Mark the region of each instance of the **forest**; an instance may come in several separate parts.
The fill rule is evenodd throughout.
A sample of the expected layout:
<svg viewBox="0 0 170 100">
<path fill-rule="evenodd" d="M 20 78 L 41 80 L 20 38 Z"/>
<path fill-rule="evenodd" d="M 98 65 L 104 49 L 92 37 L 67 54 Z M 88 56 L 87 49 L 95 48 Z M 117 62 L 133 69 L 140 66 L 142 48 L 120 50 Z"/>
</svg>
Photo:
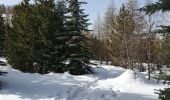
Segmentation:
<svg viewBox="0 0 170 100">
<path fill-rule="evenodd" d="M 170 4 L 169 0 L 158 0 L 157 2 L 145 1 L 144 6 L 140 5 L 138 0 L 129 0 L 118 7 L 116 7 L 115 1 L 111 0 L 103 16 L 98 15 L 94 23 L 89 23 L 88 15 L 82 7 L 86 2 L 79 0 L 35 0 L 30 3 L 30 0 L 22 0 L 22 2 L 13 6 L 0 5 L 0 57 L 6 59 L 7 63 L 0 61 L 0 65 L 5 66 L 9 64 L 13 69 L 18 70 L 24 73 L 38 73 L 42 75 L 53 73 L 63 73 L 67 72 L 72 75 L 76 75 L 76 76 L 96 73 L 94 66 L 99 67 L 103 65 L 118 66 L 127 70 L 137 70 L 140 72 L 147 72 L 146 76 L 148 80 L 156 79 L 159 84 L 162 79 L 164 84 L 170 84 L 170 76 L 169 72 L 170 64 L 170 26 L 167 25 L 169 21 L 165 21 L 169 19 Z M 156 90 L 156 94 L 158 94 L 160 100 L 169 100 L 170 92 L 170 88 L 160 89 Z M 0 75 L 8 75 L 9 72 L 4 71 L 0 69 Z M 158 21 L 164 16 L 164 20 Z M 94 61 L 98 61 L 99 63 L 94 63 Z"/>
</svg>

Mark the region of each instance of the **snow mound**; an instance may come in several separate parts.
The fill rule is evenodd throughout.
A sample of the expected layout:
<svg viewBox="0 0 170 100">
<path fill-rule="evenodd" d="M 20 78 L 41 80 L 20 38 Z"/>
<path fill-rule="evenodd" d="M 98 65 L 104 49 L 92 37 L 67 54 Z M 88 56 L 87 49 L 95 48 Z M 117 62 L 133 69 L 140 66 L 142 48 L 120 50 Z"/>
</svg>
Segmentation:
<svg viewBox="0 0 170 100">
<path fill-rule="evenodd" d="M 0 62 L 1 61 L 7 62 L 5 58 L 0 58 Z"/>
<path fill-rule="evenodd" d="M 121 68 L 112 66 L 113 67 L 108 68 L 110 67 L 106 68 L 108 67 L 100 67 L 94 68 L 95 76 L 96 77 L 101 80 L 110 79 L 111 78 L 115 78 L 121 75 L 121 74 L 126 70 L 122 68 L 121 70 Z"/>
<path fill-rule="evenodd" d="M 118 77 L 116 79 L 122 82 L 131 83 L 137 83 L 135 82 L 140 83 L 150 83 L 150 81 L 143 75 L 138 71 L 134 70 L 136 71 L 132 70 L 127 70 Z"/>
</svg>

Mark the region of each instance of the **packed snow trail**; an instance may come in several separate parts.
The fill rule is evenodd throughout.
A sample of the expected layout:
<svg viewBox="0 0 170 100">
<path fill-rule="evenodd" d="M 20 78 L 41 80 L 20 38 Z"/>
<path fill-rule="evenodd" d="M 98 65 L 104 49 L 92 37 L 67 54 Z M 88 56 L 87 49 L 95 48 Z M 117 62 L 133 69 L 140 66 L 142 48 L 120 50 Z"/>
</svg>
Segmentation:
<svg viewBox="0 0 170 100">
<path fill-rule="evenodd" d="M 127 70 L 124 69 L 119 67 L 102 65 L 101 67 L 95 67 L 95 74 L 91 75 L 73 76 L 67 73 L 61 74 L 52 73 L 45 75 L 36 74 L 24 73 L 21 72 L 13 69 L 9 66 L 5 67 L 0 67 L 3 71 L 7 71 L 9 75 L 5 76 L 0 76 L 0 80 L 4 81 L 7 84 L 0 91 L 0 100 L 158 100 L 156 94 L 154 94 L 154 89 L 158 89 L 166 87 L 162 85 L 157 85 L 152 82 L 150 82 L 140 73 L 135 71 Z"/>
</svg>

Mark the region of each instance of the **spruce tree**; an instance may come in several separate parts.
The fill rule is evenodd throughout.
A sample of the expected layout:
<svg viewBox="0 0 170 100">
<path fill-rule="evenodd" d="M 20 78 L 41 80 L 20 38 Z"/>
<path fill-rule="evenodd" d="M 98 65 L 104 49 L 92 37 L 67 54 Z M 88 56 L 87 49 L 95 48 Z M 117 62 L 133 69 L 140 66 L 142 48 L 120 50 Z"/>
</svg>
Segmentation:
<svg viewBox="0 0 170 100">
<path fill-rule="evenodd" d="M 89 16 L 84 13 L 84 9 L 81 9 L 81 5 L 84 4 L 86 4 L 86 2 L 80 2 L 77 0 L 70 0 L 68 1 L 69 5 L 68 10 L 70 16 L 68 16 L 68 20 L 66 24 L 67 25 L 66 29 L 67 35 L 69 38 L 70 39 L 66 42 L 67 48 L 67 50 L 65 54 L 65 57 L 67 57 L 69 64 L 68 62 L 67 68 L 70 73 L 75 75 L 79 75 L 89 73 L 93 73 L 93 71 L 91 67 L 89 65 L 90 62 L 88 61 L 91 59 L 91 55 L 89 51 L 89 45 L 87 41 L 89 40 L 87 38 L 84 34 L 83 36 L 83 32 L 85 32 L 89 31 L 88 29 L 88 25 L 90 25 L 86 22 L 88 22 L 87 16 Z"/>
<path fill-rule="evenodd" d="M 8 35 L 7 33 L 8 38 L 6 44 L 7 42 L 7 57 L 10 64 L 15 68 L 25 72 L 34 72 L 45 73 L 41 71 L 43 71 L 43 67 L 41 66 L 48 66 L 49 64 L 48 60 L 50 59 L 48 52 L 49 46 L 51 45 L 51 41 L 49 40 L 50 36 L 49 29 L 51 27 L 48 27 L 50 22 L 49 21 L 53 13 L 53 8 L 55 7 L 53 3 L 53 0 L 45 1 L 47 0 L 35 0 L 34 4 L 30 4 L 28 0 L 23 0 L 21 4 L 15 6 L 14 9 L 14 13 L 12 19 L 12 27 L 8 27 Z M 15 48 L 15 50 L 12 49 Z"/>
<path fill-rule="evenodd" d="M 36 34 L 34 33 L 33 35 L 33 27 L 36 28 L 35 25 L 36 22 L 35 21 L 33 17 L 32 19 L 33 13 L 32 13 L 34 6 L 30 4 L 29 5 L 29 0 L 22 0 L 24 1 L 20 4 L 15 6 L 14 9 L 14 14 L 13 14 L 11 22 L 12 22 L 12 26 L 9 26 L 8 24 L 7 31 L 7 38 L 6 42 L 7 48 L 6 46 L 7 52 L 7 59 L 10 64 L 15 68 L 25 72 L 33 72 L 33 67 L 30 66 L 33 64 L 31 64 L 34 59 L 34 52 L 35 52 L 33 47 L 33 43 L 34 43 L 33 38 Z M 30 42 L 31 40 L 32 42 Z"/>
<path fill-rule="evenodd" d="M 88 27 L 87 18 L 86 20 L 87 15 L 84 14 L 82 9 L 80 9 L 80 5 L 85 2 L 79 2 L 75 0 L 68 1 L 69 5 L 67 9 L 65 0 L 58 1 L 56 5 L 53 0 L 35 0 L 33 4 L 29 4 L 29 0 L 23 0 L 21 4 L 14 6 L 14 13 L 12 19 L 12 26 L 8 25 L 7 30 L 7 41 L 6 39 L 7 56 L 8 62 L 15 68 L 20 70 L 24 72 L 38 72 L 43 74 L 47 72 L 47 68 L 52 71 L 59 72 L 69 71 L 73 74 L 79 74 L 92 73 L 93 71 L 89 65 L 89 61 L 91 57 L 88 44 L 87 39 L 82 33 L 89 30 L 86 28 Z M 69 64 L 65 65 L 68 60 Z"/>
<path fill-rule="evenodd" d="M 49 24 L 48 28 L 50 36 L 48 37 L 51 42 L 51 45 L 49 45 L 48 54 L 50 55 L 50 59 L 48 60 L 50 64 L 50 70 L 54 71 L 52 72 L 57 72 L 61 73 L 65 71 L 65 64 L 64 62 L 66 61 L 66 57 L 64 57 L 65 51 L 67 48 L 66 49 L 66 44 L 67 34 L 65 34 L 65 28 L 66 16 L 65 16 L 67 8 L 66 7 L 66 1 L 64 0 L 60 0 L 56 2 L 54 11 L 52 15 L 49 19 Z"/>
<path fill-rule="evenodd" d="M 170 10 L 170 4 L 169 0 L 158 0 L 157 2 L 153 3 L 150 4 L 140 9 L 141 10 L 146 12 L 146 14 L 153 14 L 159 11 L 164 12 L 166 12 Z"/>
<path fill-rule="evenodd" d="M 25 72 L 38 72 L 42 74 L 49 72 L 47 71 L 49 70 L 57 72 L 63 72 L 63 70 L 60 66 L 64 66 L 64 60 L 67 60 L 66 59 L 63 55 L 64 52 L 66 48 L 64 38 L 65 25 L 64 25 L 66 9 L 65 2 L 62 0 L 63 1 L 58 1 L 56 5 L 53 0 L 35 0 L 33 4 L 29 4 L 29 0 L 23 0 L 23 2 L 15 7 L 14 10 L 14 14 L 12 18 L 12 27 L 8 27 L 8 32 L 7 36 L 8 38 L 6 42 L 7 46 L 7 55 L 9 63 L 15 68 Z M 15 50 L 12 49 L 15 48 Z"/>
<path fill-rule="evenodd" d="M 41 74 L 47 73 L 47 69 L 48 70 L 50 66 L 54 65 L 52 61 L 50 60 L 53 58 L 53 54 L 49 54 L 51 53 L 51 50 L 54 45 L 54 35 L 58 28 L 57 28 L 58 26 L 56 25 L 58 25 L 55 20 L 55 16 L 56 17 L 54 13 L 55 9 L 55 7 L 54 0 L 36 0 L 35 3 L 35 12 L 37 15 L 36 14 L 37 20 L 40 20 L 41 24 L 37 27 L 40 27 L 38 35 L 39 33 L 41 36 L 41 37 L 37 42 L 39 41 L 40 45 L 39 46 L 41 47 L 36 48 L 39 59 L 38 64 L 40 68 L 39 69 L 39 73 L 43 73 Z"/>
<path fill-rule="evenodd" d="M 5 34 L 5 27 L 4 18 L 2 17 L 2 13 L 0 11 L 0 57 L 3 57 L 4 55 L 4 48 Z"/>
<path fill-rule="evenodd" d="M 4 47 L 5 35 L 5 26 L 4 19 L 0 10 L 0 57 L 4 57 L 4 49 L 5 51 Z M 0 69 L 0 75 L 2 75 L 6 74 L 6 72 L 2 72 Z M 4 65 L 6 64 L 2 61 L 0 61 L 0 66 L 3 65 Z M 0 84 L 0 89 L 1 87 L 1 82 Z"/>
</svg>

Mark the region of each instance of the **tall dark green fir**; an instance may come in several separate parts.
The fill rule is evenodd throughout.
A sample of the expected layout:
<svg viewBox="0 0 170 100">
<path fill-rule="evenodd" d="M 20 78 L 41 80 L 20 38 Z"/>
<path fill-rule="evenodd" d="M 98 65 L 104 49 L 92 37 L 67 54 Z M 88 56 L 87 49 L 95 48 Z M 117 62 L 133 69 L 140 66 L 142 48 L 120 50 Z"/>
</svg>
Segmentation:
<svg viewBox="0 0 170 100">
<path fill-rule="evenodd" d="M 48 60 L 50 64 L 50 70 L 55 71 L 53 72 L 61 73 L 65 71 L 65 63 L 63 63 L 67 60 L 65 56 L 64 55 L 66 51 L 65 50 L 67 49 L 66 44 L 67 35 L 65 31 L 66 31 L 65 26 L 67 9 L 66 6 L 66 1 L 64 0 L 60 0 L 56 2 L 55 7 L 53 11 L 54 11 L 51 17 L 49 17 L 49 24 L 48 26 L 49 30 L 48 28 L 49 32 L 48 30 L 50 36 L 49 37 L 50 42 L 51 40 L 51 44 L 49 46 L 48 53 L 50 56 L 49 60 Z"/>
<path fill-rule="evenodd" d="M 50 64 L 49 59 L 51 58 L 49 54 L 49 50 L 52 43 L 51 39 L 51 32 L 53 27 L 50 26 L 53 19 L 54 7 L 55 7 L 54 2 L 54 0 L 35 0 L 33 4 L 30 3 L 29 0 L 23 0 L 22 2 L 14 7 L 14 13 L 12 17 L 12 26 L 8 28 L 7 36 L 8 38 L 6 43 L 7 45 L 7 58 L 9 63 L 15 68 L 20 70 L 24 72 L 34 72 L 45 73 L 47 72 L 42 71 L 44 67 L 45 66 L 49 66 Z"/>
<path fill-rule="evenodd" d="M 0 57 L 4 57 L 5 52 L 5 48 L 4 50 L 5 46 L 4 44 L 5 40 L 5 23 L 3 22 L 5 22 L 1 12 L 0 10 Z M 6 72 L 2 72 L 0 69 L 0 75 L 2 75 L 6 74 Z M 0 60 L 0 65 L 7 65 L 1 61 Z M 0 87 L 1 89 L 1 85 L 2 85 L 0 81 Z"/>
<path fill-rule="evenodd" d="M 69 39 L 70 40 L 66 42 L 67 48 L 67 52 L 65 53 L 67 58 L 68 58 L 69 64 L 67 66 L 68 69 L 71 74 L 78 75 L 89 73 L 93 73 L 93 71 L 91 67 L 89 65 L 90 61 L 89 61 L 91 58 L 91 54 L 89 48 L 88 40 L 86 36 L 82 34 L 85 32 L 87 32 L 89 31 L 88 28 L 89 25 L 87 17 L 88 17 L 88 15 L 84 13 L 84 9 L 81 9 L 82 4 L 86 4 L 86 2 L 80 2 L 77 0 L 69 0 L 68 3 L 69 4 L 68 11 L 70 16 L 68 16 L 68 22 L 66 23 L 67 27 L 66 28 Z"/>
<path fill-rule="evenodd" d="M 5 34 L 5 29 L 4 18 L 2 17 L 2 13 L 0 11 L 0 57 L 4 56 L 4 48 Z"/>
</svg>

